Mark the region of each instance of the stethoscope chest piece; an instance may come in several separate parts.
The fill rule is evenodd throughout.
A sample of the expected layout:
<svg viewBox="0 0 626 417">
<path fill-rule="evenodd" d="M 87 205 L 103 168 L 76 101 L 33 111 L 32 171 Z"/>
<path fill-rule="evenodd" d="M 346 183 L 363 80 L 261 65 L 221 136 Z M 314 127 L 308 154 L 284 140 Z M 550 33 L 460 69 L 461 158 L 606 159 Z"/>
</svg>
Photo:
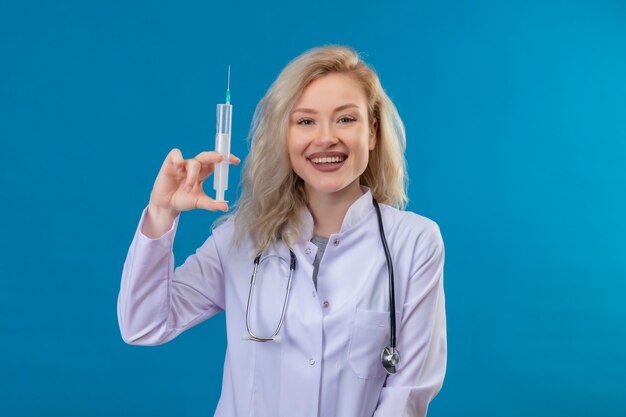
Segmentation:
<svg viewBox="0 0 626 417">
<path fill-rule="evenodd" d="M 398 351 L 394 347 L 388 346 L 383 349 L 381 353 L 381 360 L 383 366 L 390 375 L 396 373 L 396 368 L 400 361 L 400 357 Z"/>
</svg>

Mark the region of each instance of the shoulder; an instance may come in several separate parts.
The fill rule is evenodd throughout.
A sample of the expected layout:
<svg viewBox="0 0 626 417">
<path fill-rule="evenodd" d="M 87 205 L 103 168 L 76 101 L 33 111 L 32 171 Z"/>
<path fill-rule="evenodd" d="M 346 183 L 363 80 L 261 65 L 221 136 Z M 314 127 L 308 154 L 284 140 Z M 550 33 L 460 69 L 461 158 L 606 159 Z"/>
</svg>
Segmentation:
<svg viewBox="0 0 626 417">
<path fill-rule="evenodd" d="M 390 206 L 381 204 L 381 210 L 386 231 L 405 238 L 409 240 L 419 241 L 423 244 L 432 245 L 443 244 L 443 241 L 438 223 L 431 219 L 422 215 L 409 211 L 400 210 Z"/>
<path fill-rule="evenodd" d="M 234 234 L 235 222 L 235 215 L 228 215 L 219 218 L 213 223 L 212 228 L 212 233 L 215 235 L 229 235 Z"/>
<path fill-rule="evenodd" d="M 426 264 L 433 262 L 443 261 L 445 249 L 441 232 L 438 223 L 429 218 L 410 211 L 404 211 L 388 206 L 381 206 L 386 236 L 391 252 L 397 254 L 398 263 L 408 266 L 408 276 L 413 276 Z"/>
<path fill-rule="evenodd" d="M 404 211 L 388 206 L 381 206 L 386 234 L 391 253 L 395 254 L 395 258 L 399 277 L 406 277 L 408 283 L 414 286 L 413 290 L 433 287 L 442 277 L 442 270 L 445 257 L 445 250 L 442 236 L 438 223 L 429 218 L 410 211 Z"/>
<path fill-rule="evenodd" d="M 212 236 L 220 254 L 233 258 L 242 257 L 247 259 L 254 250 L 254 246 L 248 233 L 243 233 L 238 239 L 237 220 L 237 213 L 219 219 L 212 225 Z"/>
<path fill-rule="evenodd" d="M 212 226 L 212 234 L 217 243 L 219 247 L 224 248 L 228 248 L 235 243 L 236 233 L 237 233 L 236 226 L 236 215 L 230 215 L 217 219 Z"/>
</svg>

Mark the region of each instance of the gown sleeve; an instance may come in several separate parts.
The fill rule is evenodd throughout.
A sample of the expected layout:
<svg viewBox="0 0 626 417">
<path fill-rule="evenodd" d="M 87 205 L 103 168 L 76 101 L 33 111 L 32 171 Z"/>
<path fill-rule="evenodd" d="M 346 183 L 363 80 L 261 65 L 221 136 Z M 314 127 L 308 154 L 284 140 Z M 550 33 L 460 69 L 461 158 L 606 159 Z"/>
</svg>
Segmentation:
<svg viewBox="0 0 626 417">
<path fill-rule="evenodd" d="M 174 269 L 173 243 L 180 215 L 176 217 L 170 229 L 161 237 L 154 239 L 149 238 L 140 231 L 147 215 L 147 206 L 143 211 L 141 218 L 125 260 L 117 303 L 118 320 L 122 338 L 127 344 L 150 346 L 163 344 L 173 339 L 186 330 L 215 315 L 224 309 L 224 295 L 223 272 L 212 234 L 195 253 L 187 258 L 184 264 Z"/>
<path fill-rule="evenodd" d="M 446 371 L 447 350 L 445 303 L 443 284 L 444 246 L 438 226 L 433 221 L 433 227 L 420 236 L 420 240 L 424 239 L 423 243 L 419 243 L 416 253 L 414 270 L 411 276 L 403 309 L 403 316 L 398 328 L 398 350 L 401 356 L 398 372 L 388 376 L 381 393 L 374 417 L 426 417 L 429 403 L 441 389 Z"/>
</svg>

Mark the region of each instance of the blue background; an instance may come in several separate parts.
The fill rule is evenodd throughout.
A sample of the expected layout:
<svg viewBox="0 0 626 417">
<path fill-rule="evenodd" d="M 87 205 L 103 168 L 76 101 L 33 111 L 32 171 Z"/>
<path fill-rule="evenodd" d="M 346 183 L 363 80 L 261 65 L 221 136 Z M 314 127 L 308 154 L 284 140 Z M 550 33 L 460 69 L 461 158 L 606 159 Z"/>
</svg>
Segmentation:
<svg viewBox="0 0 626 417">
<path fill-rule="evenodd" d="M 125 345 L 119 333 L 115 306 L 124 258 L 160 166 L 169 149 L 179 147 L 186 159 L 213 147 L 216 103 L 224 101 L 227 64 L 232 65 L 233 149 L 242 158 L 247 154 L 246 138 L 255 105 L 287 62 L 312 46 L 334 43 L 353 45 L 377 71 L 407 126 L 411 210 L 438 221 L 446 244 L 446 288 L 449 341 L 449 365 L 444 387 L 431 406 L 429 416 L 626 416 L 626 220 L 626 2 L 605 0 L 497 2 L 493 1 L 329 2 L 167 2 L 161 1 L 35 2 L 0 1 L 1 272 L 0 295 L 0 415 L 5 416 L 207 416 L 213 413 L 219 396 L 225 343 L 223 314 L 196 327 L 166 345 L 148 348 Z M 216 214 L 196 211 L 182 215 L 175 247 L 177 266 L 205 241 Z M 240 169 L 232 170 L 230 198 L 235 198 Z"/>
</svg>

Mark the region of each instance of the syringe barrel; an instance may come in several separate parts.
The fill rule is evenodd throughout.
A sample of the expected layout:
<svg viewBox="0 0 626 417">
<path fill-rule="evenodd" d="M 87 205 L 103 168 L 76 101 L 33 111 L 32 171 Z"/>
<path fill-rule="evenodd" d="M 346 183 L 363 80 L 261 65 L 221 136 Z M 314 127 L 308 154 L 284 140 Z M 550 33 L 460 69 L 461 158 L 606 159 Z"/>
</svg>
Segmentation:
<svg viewBox="0 0 626 417">
<path fill-rule="evenodd" d="M 217 104 L 216 127 L 216 133 L 220 134 L 229 134 L 229 136 L 231 132 L 232 114 L 232 105 L 228 104 Z"/>
<path fill-rule="evenodd" d="M 232 115 L 232 105 L 228 104 L 217 104 L 215 151 L 223 156 L 223 162 L 215 164 L 214 171 L 214 188 L 216 191 L 216 201 L 224 201 L 224 193 L 228 186 L 228 174 L 230 150 Z"/>
</svg>

